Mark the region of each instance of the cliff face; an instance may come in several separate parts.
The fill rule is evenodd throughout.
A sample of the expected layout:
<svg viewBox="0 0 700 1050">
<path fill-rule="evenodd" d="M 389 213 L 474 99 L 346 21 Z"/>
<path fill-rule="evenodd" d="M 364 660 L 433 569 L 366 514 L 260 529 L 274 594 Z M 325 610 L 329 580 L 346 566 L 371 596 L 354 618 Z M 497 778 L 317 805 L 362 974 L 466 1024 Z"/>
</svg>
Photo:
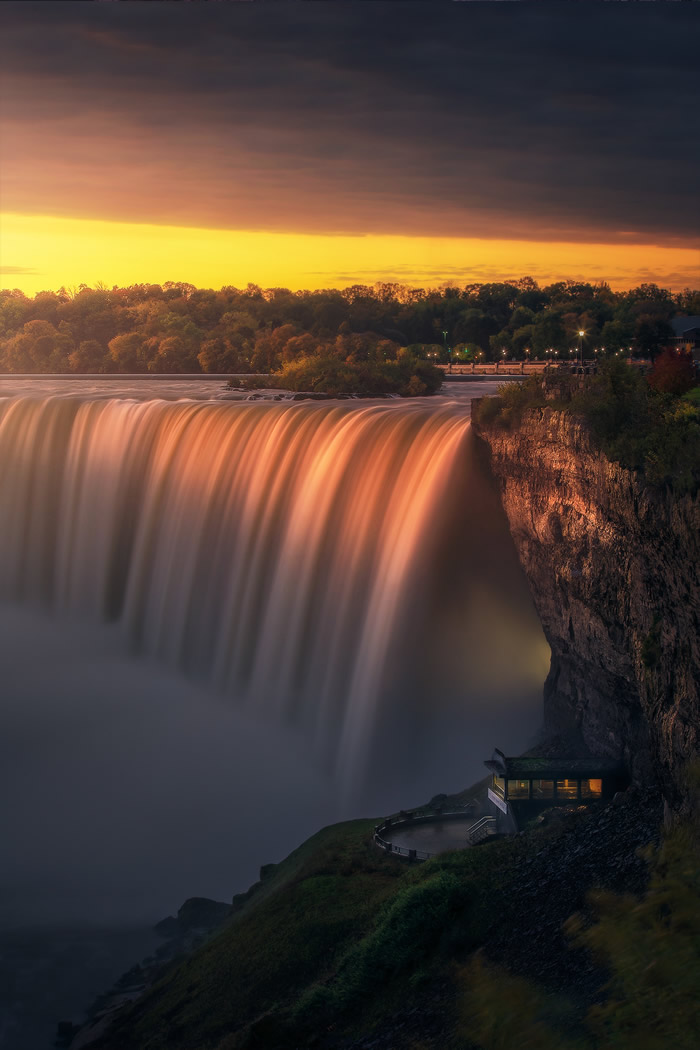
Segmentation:
<svg viewBox="0 0 700 1050">
<path fill-rule="evenodd" d="M 643 477 L 612 462 L 595 449 L 584 426 L 563 412 L 543 407 L 530 410 L 514 431 L 474 422 L 474 429 L 486 446 L 514 538 L 552 654 L 551 668 L 544 689 L 545 729 L 551 733 L 569 734 L 595 753 L 624 759 L 635 782 L 658 780 L 668 804 L 677 809 L 684 800 L 684 765 L 697 754 L 700 735 L 700 499 L 686 495 L 680 498 L 645 487 Z"/>
</svg>

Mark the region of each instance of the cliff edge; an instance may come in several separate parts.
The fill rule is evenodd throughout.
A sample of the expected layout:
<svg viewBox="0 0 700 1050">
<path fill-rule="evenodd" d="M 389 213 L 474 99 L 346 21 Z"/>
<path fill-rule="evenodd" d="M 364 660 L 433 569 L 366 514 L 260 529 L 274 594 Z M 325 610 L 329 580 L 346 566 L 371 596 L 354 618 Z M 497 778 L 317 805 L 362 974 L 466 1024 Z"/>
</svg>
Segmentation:
<svg viewBox="0 0 700 1050">
<path fill-rule="evenodd" d="M 670 808 L 681 809 L 686 798 L 685 765 L 697 755 L 700 729 L 700 501 L 697 493 L 679 495 L 647 483 L 644 474 L 611 461 L 596 447 L 585 421 L 568 411 L 549 407 L 530 408 L 510 427 L 479 419 L 478 406 L 472 423 L 498 483 L 511 531 L 553 656 L 544 691 L 545 730 L 566 737 L 595 753 L 623 759 L 635 783 L 657 781 Z"/>
</svg>

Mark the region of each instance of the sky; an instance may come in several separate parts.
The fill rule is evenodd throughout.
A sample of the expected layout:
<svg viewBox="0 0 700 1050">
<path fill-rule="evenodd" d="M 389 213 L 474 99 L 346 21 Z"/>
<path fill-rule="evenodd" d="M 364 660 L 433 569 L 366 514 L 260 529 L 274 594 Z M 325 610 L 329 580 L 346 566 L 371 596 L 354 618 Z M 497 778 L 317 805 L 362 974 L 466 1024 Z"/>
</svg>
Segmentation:
<svg viewBox="0 0 700 1050">
<path fill-rule="evenodd" d="M 387 280 L 426 286 L 513 278 L 608 280 L 616 288 L 652 281 L 678 289 L 700 283 L 700 230 L 697 48 L 700 41 L 700 10 L 696 4 L 433 3 L 78 3 L 7 2 L 0 5 L 1 130 L 0 215 L 2 285 L 28 292 L 101 281 L 108 285 L 183 280 L 200 285 L 330 287 Z"/>
</svg>

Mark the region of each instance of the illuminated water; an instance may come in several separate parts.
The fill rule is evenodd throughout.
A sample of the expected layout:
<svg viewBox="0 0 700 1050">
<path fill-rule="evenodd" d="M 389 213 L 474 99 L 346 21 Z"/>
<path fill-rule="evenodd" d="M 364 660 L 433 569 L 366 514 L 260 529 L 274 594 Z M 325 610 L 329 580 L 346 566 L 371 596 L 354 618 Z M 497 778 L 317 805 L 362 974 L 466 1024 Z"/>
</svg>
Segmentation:
<svg viewBox="0 0 700 1050">
<path fill-rule="evenodd" d="M 276 860 L 323 823 L 363 813 L 382 814 L 477 780 L 493 745 L 522 749 L 536 730 L 548 655 L 497 501 L 474 463 L 466 395 L 485 392 L 485 383 L 451 397 L 413 402 L 211 403 L 202 391 L 177 384 L 178 401 L 144 400 L 167 387 L 127 388 L 109 399 L 105 391 L 57 385 L 58 395 L 0 399 L 0 647 L 4 677 L 4 840 L 11 845 L 0 883 L 0 915 L 5 923 L 160 916 L 194 894 L 227 898 L 253 881 L 260 863 Z"/>
</svg>

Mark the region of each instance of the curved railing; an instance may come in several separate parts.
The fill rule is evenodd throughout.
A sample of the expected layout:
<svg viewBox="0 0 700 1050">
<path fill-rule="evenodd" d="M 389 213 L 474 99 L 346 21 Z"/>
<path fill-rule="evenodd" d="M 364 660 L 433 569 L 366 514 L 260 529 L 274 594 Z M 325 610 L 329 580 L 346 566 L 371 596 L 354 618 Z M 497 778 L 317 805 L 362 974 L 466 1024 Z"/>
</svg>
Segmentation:
<svg viewBox="0 0 700 1050">
<path fill-rule="evenodd" d="M 420 861 L 427 860 L 439 855 L 437 853 L 401 846 L 387 837 L 387 832 L 423 824 L 442 822 L 448 820 L 468 820 L 472 815 L 468 809 L 464 810 L 415 816 L 411 813 L 403 816 L 387 818 L 374 828 L 373 840 L 378 847 L 390 854 L 411 860 Z M 468 842 L 469 832 L 481 821 L 474 821 L 467 830 L 465 838 L 465 847 Z"/>
</svg>

